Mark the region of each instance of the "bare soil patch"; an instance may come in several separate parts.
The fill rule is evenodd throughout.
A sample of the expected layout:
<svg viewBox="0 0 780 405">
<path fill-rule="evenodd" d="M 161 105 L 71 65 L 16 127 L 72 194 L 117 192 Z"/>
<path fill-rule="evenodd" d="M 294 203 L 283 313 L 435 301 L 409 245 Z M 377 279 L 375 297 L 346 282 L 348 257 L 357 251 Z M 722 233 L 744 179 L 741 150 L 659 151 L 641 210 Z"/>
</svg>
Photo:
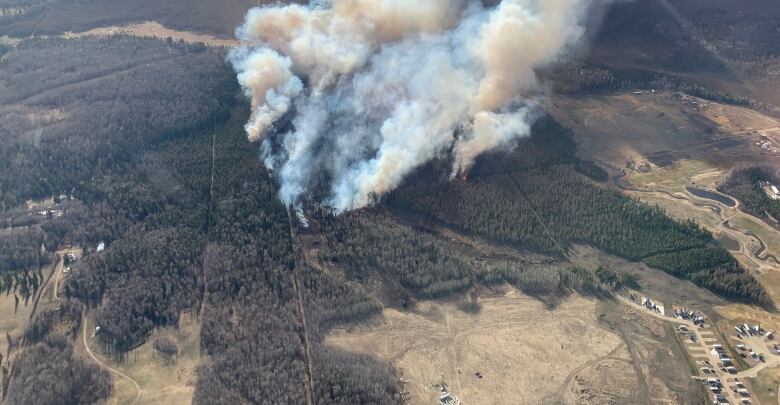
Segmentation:
<svg viewBox="0 0 780 405">
<path fill-rule="evenodd" d="M 464 403 L 485 403 L 502 404 L 533 403 L 556 391 L 567 378 L 571 370 L 610 353 L 621 344 L 620 337 L 599 327 L 595 312 L 597 301 L 575 295 L 562 300 L 555 309 L 549 309 L 541 302 L 512 289 L 503 295 L 481 299 L 479 313 L 466 313 L 453 304 L 431 301 L 419 302 L 415 312 L 403 312 L 393 309 L 385 309 L 382 324 L 337 330 L 326 337 L 326 343 L 346 350 L 372 354 L 395 365 L 401 372 L 413 403 L 436 403 L 440 392 L 432 385 L 443 380 Z"/>
</svg>

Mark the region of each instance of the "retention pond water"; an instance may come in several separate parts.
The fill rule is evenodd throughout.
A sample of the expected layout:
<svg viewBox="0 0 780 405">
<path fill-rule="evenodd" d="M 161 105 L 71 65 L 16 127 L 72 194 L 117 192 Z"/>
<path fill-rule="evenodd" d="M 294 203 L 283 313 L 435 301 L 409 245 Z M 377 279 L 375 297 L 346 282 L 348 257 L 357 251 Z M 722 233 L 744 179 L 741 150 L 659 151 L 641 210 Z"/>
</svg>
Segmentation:
<svg viewBox="0 0 780 405">
<path fill-rule="evenodd" d="M 713 200 L 721 203 L 729 207 L 736 207 L 736 201 L 724 195 L 711 191 L 695 187 L 690 187 L 690 186 L 685 189 L 693 195 L 701 198 Z"/>
</svg>

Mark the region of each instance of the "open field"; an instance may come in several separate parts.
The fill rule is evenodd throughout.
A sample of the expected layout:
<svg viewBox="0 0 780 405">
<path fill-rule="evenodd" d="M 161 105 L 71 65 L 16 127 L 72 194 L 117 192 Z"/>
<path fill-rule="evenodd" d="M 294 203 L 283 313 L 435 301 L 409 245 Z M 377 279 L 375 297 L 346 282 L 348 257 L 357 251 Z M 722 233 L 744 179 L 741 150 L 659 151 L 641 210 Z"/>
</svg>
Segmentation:
<svg viewBox="0 0 780 405">
<path fill-rule="evenodd" d="M 34 304 L 31 300 L 26 306 L 23 300 L 20 300 L 17 312 L 14 311 L 15 303 L 14 293 L 0 295 L 0 311 L 3 315 L 0 319 L 0 333 L 3 337 L 10 336 L 15 343 L 23 334 L 28 324 L 30 315 Z M 0 344 L 0 355 L 2 355 L 2 359 L 8 359 L 8 342 L 4 337 L 3 344 Z M 49 276 L 46 271 L 43 276 Z"/>
<path fill-rule="evenodd" d="M 697 403 L 686 399 L 696 395 L 696 389 L 688 386 L 686 360 L 669 348 L 664 325 L 613 302 L 602 302 L 577 295 L 568 296 L 552 309 L 535 299 L 510 288 L 506 293 L 480 299 L 480 312 L 466 313 L 449 303 L 421 301 L 416 310 L 408 312 L 386 309 L 381 323 L 336 330 L 326 338 L 324 343 L 348 350 L 375 355 L 399 368 L 414 405 L 436 403 L 440 391 L 432 385 L 443 381 L 449 386 L 449 392 L 459 397 L 463 403 L 515 404 L 522 403 L 645 403 L 649 392 L 657 399 L 681 403 Z M 606 320 L 610 331 L 599 320 Z"/>
<path fill-rule="evenodd" d="M 200 357 L 200 322 L 187 314 L 183 314 L 180 319 L 178 328 L 168 327 L 157 329 L 142 346 L 128 353 L 124 362 L 119 362 L 104 355 L 94 335 L 94 323 L 88 317 L 88 343 L 93 353 L 105 364 L 125 374 L 138 383 L 141 389 L 137 404 L 191 404 L 196 382 L 196 370 Z M 136 396 L 136 388 L 125 379 L 115 377 L 113 394 L 108 400 L 108 404 L 124 404 L 132 402 Z M 166 360 L 152 348 L 156 338 L 170 337 L 178 346 L 179 353 L 175 361 Z"/>
<path fill-rule="evenodd" d="M 716 179 L 723 174 L 723 170 L 704 160 L 690 160 L 687 159 L 674 162 L 670 166 L 653 170 L 645 173 L 633 171 L 628 174 L 627 178 L 631 184 L 644 187 L 651 187 L 664 188 L 668 190 L 677 190 L 693 183 L 703 187 L 713 188 L 713 179 Z"/>
<path fill-rule="evenodd" d="M 719 305 L 724 305 L 728 302 L 709 291 L 697 286 L 691 282 L 682 280 L 662 271 L 651 268 L 641 263 L 631 262 L 605 253 L 587 246 L 575 246 L 569 253 L 568 258 L 573 264 L 587 268 L 596 268 L 600 266 L 617 272 L 633 276 L 641 288 L 642 292 L 665 304 L 671 308 L 672 304 L 684 305 L 690 308 L 704 310 Z"/>
<path fill-rule="evenodd" d="M 716 311 L 725 318 L 732 320 L 737 323 L 748 323 L 752 325 L 760 324 L 763 327 L 769 330 L 780 331 L 780 317 L 774 314 L 758 309 L 754 307 L 742 304 L 730 304 L 726 305 L 714 307 Z"/>
<path fill-rule="evenodd" d="M 481 312 L 476 314 L 466 313 L 452 305 L 438 302 L 421 302 L 416 312 L 404 312 L 388 309 L 383 312 L 384 321 L 381 325 L 336 331 L 326 338 L 326 344 L 363 353 L 374 353 L 384 360 L 390 361 L 400 369 L 413 403 L 435 403 L 440 393 L 432 385 L 444 379 L 451 391 L 465 403 L 532 403 L 555 391 L 566 379 L 570 371 L 620 348 L 620 337 L 599 327 L 595 314 L 596 301 L 576 296 L 563 300 L 557 308 L 549 310 L 542 303 L 511 289 L 506 295 L 481 299 Z"/>
<path fill-rule="evenodd" d="M 752 381 L 755 393 L 761 404 L 780 404 L 780 393 L 778 393 L 778 386 L 780 386 L 780 368 L 773 368 L 764 370 L 759 373 L 757 378 Z"/>
<path fill-rule="evenodd" d="M 764 132 L 776 145 L 780 136 L 778 120 L 745 108 L 729 106 L 691 97 L 684 100 L 675 94 L 667 92 L 644 92 L 640 94 L 624 93 L 613 95 L 577 97 L 557 97 L 547 111 L 575 132 L 579 155 L 586 159 L 595 159 L 616 170 L 629 166 L 633 168 L 648 162 L 648 169 L 668 166 L 682 159 L 696 160 L 695 167 L 676 167 L 691 176 L 718 169 L 727 169 L 738 164 L 761 164 L 778 168 L 778 154 L 762 150 L 755 144 Z"/>
<path fill-rule="evenodd" d="M 692 120 L 673 99 L 671 94 L 650 94 L 636 95 L 625 93 L 608 96 L 598 96 L 574 98 L 560 97 L 554 100 L 550 113 L 564 125 L 576 130 L 579 155 L 587 159 L 597 159 L 617 167 L 624 167 L 627 161 L 639 163 L 648 159 L 648 155 L 664 151 L 681 151 L 711 141 L 710 136 L 706 133 L 710 124 L 705 121 Z"/>
<path fill-rule="evenodd" d="M 75 33 L 68 32 L 62 35 L 66 38 L 76 38 L 86 36 L 128 35 L 139 37 L 152 37 L 160 39 L 165 39 L 169 37 L 176 41 L 180 40 L 189 43 L 196 43 L 200 42 L 210 46 L 232 47 L 238 44 L 237 40 L 221 38 L 206 34 L 201 34 L 193 32 L 170 29 L 154 21 L 147 21 L 143 22 L 122 26 L 111 26 L 95 28 L 87 31 Z"/>
</svg>

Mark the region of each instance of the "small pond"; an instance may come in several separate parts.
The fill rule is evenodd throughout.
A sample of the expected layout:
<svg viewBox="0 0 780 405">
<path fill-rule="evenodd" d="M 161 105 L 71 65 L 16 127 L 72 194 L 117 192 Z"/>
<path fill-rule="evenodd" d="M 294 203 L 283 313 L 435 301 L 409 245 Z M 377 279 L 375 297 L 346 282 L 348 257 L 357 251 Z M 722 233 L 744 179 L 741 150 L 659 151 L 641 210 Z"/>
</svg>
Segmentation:
<svg viewBox="0 0 780 405">
<path fill-rule="evenodd" d="M 711 191 L 695 187 L 690 187 L 690 186 L 685 189 L 693 195 L 701 198 L 713 200 L 721 203 L 729 207 L 735 207 L 736 203 L 733 199 L 721 194 Z"/>
</svg>

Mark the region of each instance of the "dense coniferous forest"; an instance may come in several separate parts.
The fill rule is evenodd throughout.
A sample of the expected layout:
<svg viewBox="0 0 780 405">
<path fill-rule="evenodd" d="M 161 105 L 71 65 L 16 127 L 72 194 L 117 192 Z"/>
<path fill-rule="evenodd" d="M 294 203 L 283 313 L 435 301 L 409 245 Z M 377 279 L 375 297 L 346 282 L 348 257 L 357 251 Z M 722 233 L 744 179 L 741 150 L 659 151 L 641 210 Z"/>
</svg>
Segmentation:
<svg viewBox="0 0 780 405">
<path fill-rule="evenodd" d="M 482 167 L 474 168 L 468 181 L 448 181 L 445 173 L 410 176 L 410 181 L 386 199 L 389 205 L 418 212 L 440 222 L 496 241 L 512 243 L 520 247 L 562 256 L 571 244 L 578 243 L 593 245 L 610 253 L 633 260 L 665 264 L 661 269 L 697 283 L 725 296 L 765 303 L 769 300 L 760 284 L 732 261 L 725 261 L 699 266 L 696 252 L 703 248 L 709 248 L 719 257 L 729 256 L 725 250 L 715 245 L 712 236 L 692 222 L 679 223 L 668 218 L 662 211 L 621 195 L 578 173 L 570 132 L 548 118 L 536 124 L 533 135 L 522 142 L 512 154 L 506 157 L 496 156 L 485 158 Z M 662 257 L 653 262 L 653 257 L 676 252 L 680 261 L 667 261 Z"/>
<path fill-rule="evenodd" d="M 223 60 L 224 52 L 198 48 L 185 44 L 127 37 L 102 38 L 30 40 L 23 42 L 0 60 L 0 117 L 0 198 L 3 206 L 16 207 L 29 198 L 37 199 L 73 190 L 79 198 L 91 201 L 99 198 L 103 191 L 95 180 L 103 175 L 125 170 L 135 154 L 143 149 L 150 150 L 156 143 L 185 134 L 224 116 L 229 106 L 223 104 L 236 86 Z"/>
<path fill-rule="evenodd" d="M 43 280 L 43 275 L 40 270 L 45 266 L 51 263 L 53 255 L 45 250 L 45 234 L 39 229 L 32 227 L 20 231 L 0 236 L 0 293 L 7 294 L 11 293 L 16 294 L 26 300 L 37 292 Z"/>
<path fill-rule="evenodd" d="M 780 217 L 780 201 L 771 199 L 763 189 L 769 185 L 777 185 L 771 174 L 762 168 L 756 167 L 750 167 L 731 172 L 726 180 L 718 186 L 717 190 L 737 198 L 740 202 L 740 208 L 744 211 L 755 216 L 766 220 L 772 224 L 776 224 Z"/>
<path fill-rule="evenodd" d="M 14 69 L 3 82 L 17 98 L 5 100 L 3 134 L 13 142 L 0 146 L 3 154 L 15 157 L 2 163 L 4 207 L 12 208 L 28 198 L 39 198 L 62 192 L 73 194 L 62 216 L 32 224 L 39 238 L 4 244 L 3 248 L 23 245 L 4 266 L 22 267 L 36 260 L 41 244 L 52 250 L 66 244 L 81 246 L 91 253 L 76 264 L 64 282 L 63 294 L 80 300 L 95 310 L 103 342 L 111 355 L 121 359 L 127 351 L 145 342 L 154 327 L 176 324 L 181 311 L 202 312 L 202 351 L 208 355 L 199 371 L 195 403 L 301 403 L 307 395 L 320 397 L 322 403 L 392 403 L 398 399 L 394 370 L 369 358 L 326 348 L 319 343 L 328 324 L 375 315 L 381 305 L 355 285 L 336 280 L 296 262 L 286 210 L 276 198 L 276 188 L 242 129 L 249 111 L 232 107 L 237 91 L 232 73 L 225 65 L 220 52 L 160 41 L 115 37 L 106 39 L 25 42 L 2 62 Z M 31 357 L 46 354 L 98 379 L 97 371 L 76 362 L 70 345 L 42 339 L 24 349 Z M 29 362 L 19 362 L 13 373 L 9 396 L 32 389 L 15 378 L 34 372 Z M 19 108 L 58 109 L 50 121 L 30 122 L 20 118 Z M 47 68 L 47 57 L 82 61 L 86 66 Z M 48 84 L 36 90 L 22 87 L 24 80 Z M 36 336 L 49 329 L 48 323 L 31 327 Z M 303 328 L 300 301 L 307 312 L 307 328 Z M 65 122 L 58 119 L 59 110 L 75 119 Z M 106 242 L 106 251 L 94 252 L 96 243 Z M 311 381 L 308 395 L 305 380 Z"/>
<path fill-rule="evenodd" d="M 392 275 L 399 280 L 404 287 L 423 296 L 434 296 L 471 287 L 473 284 L 471 278 L 473 264 L 469 263 L 464 257 L 454 254 L 436 243 L 435 239 L 429 235 L 401 225 L 383 213 L 352 213 L 337 217 L 325 215 L 322 222 L 322 231 L 327 237 L 328 244 L 325 259 L 337 263 L 348 270 L 352 278 L 359 279 L 365 277 L 368 271 L 376 271 Z"/>
<path fill-rule="evenodd" d="M 608 289 L 623 285 L 627 280 L 616 275 L 609 279 L 605 274 L 600 278 L 585 269 L 565 265 L 553 266 L 477 258 L 459 251 L 457 247 L 445 244 L 438 238 L 424 231 L 404 224 L 382 209 L 372 209 L 335 216 L 326 214 L 321 217 L 321 230 L 328 246 L 321 259 L 347 271 L 346 275 L 349 279 L 365 283 L 371 274 L 382 274 L 391 276 L 413 295 L 423 298 L 437 297 L 483 285 L 509 283 L 532 295 L 565 294 L 575 291 L 585 294 L 608 294 Z"/>
<path fill-rule="evenodd" d="M 96 322 L 101 328 L 102 338 L 120 351 L 126 351 L 141 344 L 154 327 L 175 324 L 181 312 L 196 309 L 199 304 L 198 294 L 202 289 L 201 273 L 202 265 L 201 260 L 206 241 L 202 235 L 187 229 L 172 228 L 163 230 L 130 235 L 116 242 L 106 254 L 91 256 L 84 267 L 68 279 L 65 293 L 94 305 L 98 305 Z"/>
<path fill-rule="evenodd" d="M 202 348 L 209 358 L 200 368 L 194 402 L 200 404 L 247 402 L 260 403 L 301 403 L 306 401 L 308 381 L 313 383 L 312 395 L 318 403 L 391 403 L 396 401 L 396 379 L 388 367 L 366 357 L 347 354 L 321 345 L 321 327 L 340 321 L 356 319 L 376 314 L 380 305 L 354 285 L 344 283 L 302 264 L 293 248 L 286 208 L 276 199 L 276 186 L 263 167 L 252 148 L 248 148 L 241 126 L 243 115 L 238 114 L 216 133 L 214 197 L 209 228 L 209 244 L 204 261 L 205 296 L 203 317 Z M 306 328 L 301 315 L 301 301 L 306 315 Z"/>
<path fill-rule="evenodd" d="M 42 250 L 44 243 L 44 236 L 43 232 L 36 230 L 26 232 L 11 234 L 0 238 L 0 257 L 4 258 L 0 262 L 0 274 L 10 273 L 10 272 L 32 268 L 47 264 L 51 261 L 51 256 Z"/>
</svg>

